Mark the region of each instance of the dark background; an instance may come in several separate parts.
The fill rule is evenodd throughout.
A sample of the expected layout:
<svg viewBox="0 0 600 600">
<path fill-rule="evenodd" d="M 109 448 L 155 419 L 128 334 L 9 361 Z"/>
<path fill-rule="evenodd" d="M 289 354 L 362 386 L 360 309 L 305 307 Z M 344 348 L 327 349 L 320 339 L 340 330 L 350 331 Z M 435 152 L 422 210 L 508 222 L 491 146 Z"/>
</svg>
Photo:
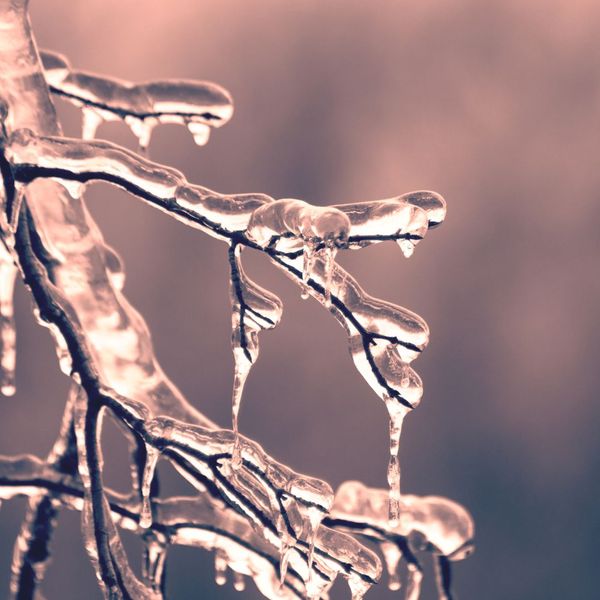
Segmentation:
<svg viewBox="0 0 600 600">
<path fill-rule="evenodd" d="M 600 278 L 598 274 L 600 84 L 600 7 L 594 0 L 320 1 L 245 0 L 136 2 L 132 0 L 32 0 L 31 13 L 40 46 L 66 53 L 76 67 L 134 80 L 179 77 L 214 80 L 231 90 L 237 104 L 234 120 L 199 149 L 184 129 L 166 125 L 154 133 L 151 158 L 181 169 L 191 181 L 225 192 L 257 191 L 327 204 L 382 198 L 425 187 L 443 193 L 448 203 L 447 222 L 429 235 L 407 262 L 395 245 L 382 245 L 339 257 L 369 293 L 410 308 L 426 318 L 433 334 L 429 348 L 414 365 L 425 381 L 425 400 L 407 420 L 401 444 L 404 492 L 452 497 L 470 508 L 477 524 L 477 553 L 456 568 L 457 590 L 463 599 L 509 600 L 597 599 L 599 416 L 599 349 Z M 261 356 L 249 380 L 241 415 L 241 430 L 294 470 L 324 478 L 335 487 L 348 478 L 383 487 L 388 456 L 386 409 L 353 368 L 342 330 L 318 303 L 299 300 L 299 290 L 265 260 L 247 253 L 248 272 L 285 301 L 284 319 L 279 328 L 261 337 Z M 119 191 L 96 184 L 89 192 L 91 210 L 127 265 L 126 294 L 148 320 L 162 365 L 193 403 L 224 427 L 229 425 L 232 368 L 225 245 L 187 228 Z M 34 324 L 26 291 L 18 289 L 18 394 L 1 400 L 0 453 L 47 453 L 56 433 L 68 383 L 58 371 L 49 334 Z M 79 514 L 64 514 L 45 588 L 48 600 L 99 597 L 79 535 Z M 234 598 L 233 587 L 215 588 L 210 553 L 175 548 L 169 559 L 171 597 Z M 0 510 L 0 589 L 7 590 L 13 539 L 24 511 L 24 501 L 11 501 Z M 109 482 L 121 487 L 126 477 L 125 444 L 114 428 L 107 431 L 106 457 Z M 98 134 L 133 148 L 134 139 L 124 125 L 104 125 Z M 67 134 L 78 135 L 76 110 L 61 106 Z M 368 598 L 393 598 L 382 583 Z M 137 540 L 126 534 L 135 562 Z M 422 597 L 434 598 L 429 577 Z M 348 597 L 340 584 L 332 597 Z M 258 597 L 252 586 L 242 597 Z"/>
</svg>

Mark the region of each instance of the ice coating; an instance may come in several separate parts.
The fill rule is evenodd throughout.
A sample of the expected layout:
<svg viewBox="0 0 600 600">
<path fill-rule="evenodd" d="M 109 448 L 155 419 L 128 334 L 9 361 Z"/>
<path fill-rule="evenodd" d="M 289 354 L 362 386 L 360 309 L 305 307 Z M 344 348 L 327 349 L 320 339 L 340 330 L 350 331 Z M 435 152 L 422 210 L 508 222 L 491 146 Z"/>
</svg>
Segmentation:
<svg viewBox="0 0 600 600">
<path fill-rule="evenodd" d="M 419 496 L 403 494 L 402 499 L 400 521 L 396 527 L 390 528 L 387 518 L 387 491 L 381 489 L 369 488 L 357 481 L 348 481 L 341 485 L 336 492 L 334 504 L 331 513 L 332 518 L 349 519 L 355 514 L 361 522 L 372 525 L 389 532 L 407 537 L 413 532 L 419 532 L 427 541 L 429 550 L 436 553 L 458 560 L 467 556 L 457 552 L 473 541 L 475 532 L 473 520 L 468 511 L 459 504 L 446 498 L 435 496 Z"/>
<path fill-rule="evenodd" d="M 124 120 L 138 139 L 141 151 L 149 146 L 152 130 L 158 123 L 173 123 L 187 126 L 197 145 L 207 144 L 211 127 L 220 127 L 230 120 L 233 113 L 233 103 L 227 91 L 214 83 L 185 80 L 157 81 L 137 84 L 123 80 L 72 69 L 65 57 L 50 51 L 42 51 L 41 55 L 46 79 L 52 92 L 81 108 L 83 115 L 83 139 L 93 139 L 99 125 L 104 121 Z"/>
<path fill-rule="evenodd" d="M 229 259 L 231 275 L 230 280 L 230 298 L 232 310 L 232 345 L 234 360 L 234 380 L 232 394 L 232 425 L 235 436 L 233 463 L 234 468 L 240 465 L 241 457 L 239 451 L 238 417 L 245 383 L 251 368 L 259 354 L 259 346 L 258 335 L 261 330 L 274 328 L 279 322 L 282 316 L 283 306 L 280 299 L 270 292 L 262 288 L 249 279 L 242 268 L 241 259 L 242 246 L 234 245 L 229 248 Z"/>
<path fill-rule="evenodd" d="M 219 549 L 215 550 L 215 582 L 218 586 L 222 586 L 226 584 L 227 580 L 226 574 L 227 568 L 227 558 L 224 552 Z"/>
<path fill-rule="evenodd" d="M 346 246 L 350 227 L 350 220 L 345 214 L 335 208 L 313 206 L 301 200 L 291 199 L 282 199 L 262 206 L 254 212 L 248 224 L 247 233 L 248 237 L 262 247 L 276 245 L 283 237 L 286 248 L 295 242 L 299 244 L 303 252 L 303 263 L 302 280 L 305 286 L 302 292 L 302 297 L 307 298 L 309 293 L 306 289 L 306 285 L 311 275 L 314 262 L 318 253 L 323 255 L 325 272 L 324 291 L 325 304 L 329 307 L 331 278 L 335 256 L 338 248 Z"/>
<path fill-rule="evenodd" d="M 160 533 L 150 532 L 144 536 L 144 554 L 142 566 L 142 575 L 145 582 L 151 587 L 154 592 L 161 592 L 167 554 L 168 544 L 164 535 Z"/>
<path fill-rule="evenodd" d="M 315 589 L 325 590 L 332 586 L 337 572 L 367 584 L 376 582 L 380 574 L 381 565 L 372 553 L 358 544 L 352 537 L 325 527 L 320 527 L 315 544 L 315 563 L 311 579 L 307 567 L 305 543 L 302 539 L 290 557 L 290 564 L 284 586 L 280 587 L 277 572 L 277 563 L 271 544 L 239 514 L 226 508 L 222 501 L 205 494 L 196 498 L 175 498 L 155 501 L 155 518 L 152 525 L 153 529 L 146 537 L 146 544 L 156 545 L 148 550 L 158 562 L 164 560 L 165 542 L 164 535 L 168 535 L 169 543 L 190 545 L 218 551 L 220 571 L 226 568 L 253 579 L 259 588 L 268 598 L 292 598 L 309 597 L 303 582 L 310 579 Z M 59 486 L 64 490 L 59 500 L 65 507 L 81 511 L 83 491 L 78 481 L 46 467 L 42 461 L 33 456 L 11 457 L 0 457 L 0 498 L 8 499 L 20 495 L 30 496 Z M 135 532 L 138 517 L 136 511 L 140 504 L 108 491 L 109 507 L 117 525 Z M 330 556 L 321 549 L 335 546 L 339 552 Z M 348 576 L 346 569 L 350 564 L 357 566 Z"/>
<path fill-rule="evenodd" d="M 194 223 L 217 237 L 229 239 L 247 225 L 250 241 L 270 246 L 274 230 L 265 225 L 265 218 L 273 213 L 266 209 L 274 204 L 280 207 L 274 214 L 284 223 L 276 231 L 289 227 L 300 233 L 301 216 L 308 214 L 304 206 L 295 201 L 289 214 L 287 201 L 274 202 L 266 196 L 257 195 L 220 196 L 215 192 L 187 184 L 180 172 L 146 161 L 107 142 L 83 143 L 73 140 L 34 137 L 25 131 L 12 138 L 9 150 L 11 159 L 18 167 L 17 176 L 25 180 L 59 172 L 63 180 L 68 175 L 80 181 L 102 178 L 122 186 L 164 210 L 170 211 L 178 219 Z M 270 257 L 296 280 L 300 279 L 311 295 L 331 307 L 334 314 L 350 334 L 350 347 L 356 366 L 380 397 L 386 395 L 400 399 L 407 406 L 416 406 L 422 392 L 420 381 L 414 372 L 401 364 L 411 362 L 427 344 L 429 333 L 426 323 L 412 312 L 372 297 L 365 293 L 354 279 L 339 266 L 317 255 L 312 263 L 309 281 L 304 275 L 304 260 L 295 251 L 303 246 L 302 238 L 279 237 L 275 245 L 291 245 L 291 255 L 275 248 Z M 342 229 L 329 226 L 337 220 L 328 218 L 316 228 L 328 239 L 343 239 Z M 223 213 L 217 227 L 214 223 L 215 207 L 220 197 L 222 201 Z M 408 371 L 409 387 L 401 385 L 406 377 Z M 36 169 L 29 167 L 38 156 Z"/>
<path fill-rule="evenodd" d="M 244 574 L 241 573 L 237 571 L 233 571 L 233 585 L 235 590 L 239 592 L 241 592 L 245 590 L 245 579 Z"/>
<path fill-rule="evenodd" d="M 345 205 L 339 205 L 335 207 L 348 216 L 351 224 L 349 231 L 349 242 L 351 246 L 361 246 L 364 240 L 378 238 L 382 241 L 392 239 L 397 241 L 404 255 L 408 257 L 412 254 L 414 247 L 425 235 L 429 226 L 428 213 L 419 207 L 406 202 L 402 197 L 391 199 Z"/>
<path fill-rule="evenodd" d="M 334 207 L 318 207 L 296 199 L 281 199 L 265 205 L 259 208 L 253 213 L 247 228 L 248 236 L 260 246 L 265 247 L 277 241 L 282 237 L 296 239 L 301 245 L 310 239 L 325 243 L 329 241 L 343 247 L 346 243 L 350 226 L 350 221 L 346 215 Z"/>
<path fill-rule="evenodd" d="M 280 264 L 299 272 L 304 288 L 331 309 L 333 294 L 336 298 L 332 311 L 348 331 L 351 354 L 358 369 L 378 395 L 385 401 L 390 415 L 390 458 L 388 468 L 388 479 L 390 487 L 390 520 L 397 521 L 400 501 L 400 467 L 398 451 L 402 421 L 407 409 L 414 408 L 422 398 L 422 382 L 409 364 L 427 344 L 428 328 L 422 319 L 407 310 L 369 297 L 352 278 L 333 262 L 333 252 L 347 243 L 353 221 L 357 240 L 364 246 L 369 240 L 380 241 L 369 225 L 367 215 L 371 215 L 376 227 L 396 241 L 412 243 L 423 235 L 429 224 L 428 209 L 438 214 L 443 203 L 427 192 L 417 197 L 427 199 L 422 208 L 399 199 L 369 203 L 362 213 L 357 204 L 346 208 L 348 215 L 340 210 L 315 208 L 299 200 L 270 201 L 262 198 L 254 205 L 247 221 L 247 235 L 250 241 L 262 247 L 282 252 Z M 202 213 L 207 192 L 188 185 L 180 173 L 149 163 L 106 143 L 88 144 L 86 149 L 79 142 L 35 138 L 34 143 L 43 147 L 41 166 L 50 169 L 67 164 L 72 174 L 85 175 L 93 169 L 100 169 L 90 164 L 91 147 L 100 151 L 107 164 L 101 167 L 125 186 L 132 183 L 168 206 L 172 203 L 193 211 L 199 219 L 207 219 Z M 243 386 L 253 360 L 256 332 L 239 327 L 235 322 L 240 318 L 234 304 L 234 353 L 236 364 L 232 402 L 233 426 L 237 431 L 237 419 Z M 16 136 L 10 148 L 16 162 L 28 163 L 27 145 Z M 236 218 L 248 210 L 244 207 L 236 212 Z M 242 336 L 235 334 L 243 332 L 246 347 L 242 348 Z M 229 232 L 219 229 L 218 235 L 227 236 Z M 236 451 L 233 467 L 240 463 Z M 249 202 L 256 203 L 256 197 L 250 195 Z M 383 225 L 392 222 L 387 231 Z M 94 152 L 97 161 L 100 153 Z M 290 251 L 288 256 L 281 248 Z"/>
</svg>

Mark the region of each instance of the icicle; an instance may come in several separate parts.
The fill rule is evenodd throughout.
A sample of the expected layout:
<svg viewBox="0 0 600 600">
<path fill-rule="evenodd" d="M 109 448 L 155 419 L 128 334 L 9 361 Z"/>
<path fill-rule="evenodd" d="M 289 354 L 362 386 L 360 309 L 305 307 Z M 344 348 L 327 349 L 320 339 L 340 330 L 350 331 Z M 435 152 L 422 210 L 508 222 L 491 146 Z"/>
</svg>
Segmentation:
<svg viewBox="0 0 600 600">
<path fill-rule="evenodd" d="M 215 583 L 219 586 L 224 586 L 227 580 L 226 573 L 228 565 L 227 556 L 224 551 L 218 548 L 215 553 Z"/>
<path fill-rule="evenodd" d="M 331 304 L 331 288 L 334 265 L 334 261 L 337 250 L 334 240 L 328 240 L 323 251 L 324 255 L 324 276 L 323 280 L 325 304 L 328 309 Z"/>
<path fill-rule="evenodd" d="M 234 434 L 234 442 L 232 454 L 232 468 L 236 469 L 240 467 L 242 463 L 241 449 L 238 422 L 239 412 L 245 383 L 250 372 L 251 364 L 247 361 L 246 357 L 239 357 L 239 353 L 234 352 L 235 368 L 234 381 L 232 393 L 232 423 Z"/>
<path fill-rule="evenodd" d="M 4 245 L 0 243 L 0 342 L 1 346 L 0 367 L 0 390 L 3 395 L 8 396 L 14 395 L 15 391 L 16 341 L 16 335 L 13 304 L 14 288 L 15 281 L 18 270 Z"/>
<path fill-rule="evenodd" d="M 195 144 L 199 146 L 203 146 L 207 144 L 209 140 L 210 136 L 210 129 L 208 125 L 195 121 L 191 120 L 186 123 L 188 129 L 192 135 L 194 140 Z"/>
<path fill-rule="evenodd" d="M 423 574 L 416 565 L 409 563 L 408 566 L 408 573 L 407 586 L 405 600 L 418 600 L 420 596 L 421 587 L 421 583 L 423 578 Z"/>
<path fill-rule="evenodd" d="M 389 522 L 391 527 L 397 527 L 400 516 L 400 503 L 401 499 L 400 484 L 399 444 L 403 422 L 407 409 L 398 403 L 396 399 L 387 397 L 386 396 L 385 400 L 389 415 L 390 443 L 390 455 L 387 473 L 387 477 L 389 488 Z"/>
<path fill-rule="evenodd" d="M 352 573 L 347 578 L 348 583 L 351 593 L 351 600 L 362 600 L 365 595 L 373 585 L 356 574 Z"/>
<path fill-rule="evenodd" d="M 325 515 L 323 511 L 313 506 L 309 506 L 306 512 L 307 517 L 305 530 L 306 532 L 305 537 L 309 547 L 307 562 L 309 573 L 309 579 L 312 575 L 312 567 L 314 555 L 314 548 L 317 535 L 320 524 Z"/>
<path fill-rule="evenodd" d="M 279 577 L 280 586 L 284 583 L 287 573 L 288 566 L 291 553 L 295 546 L 295 541 L 288 533 L 283 533 L 281 536 L 280 556 Z"/>
<path fill-rule="evenodd" d="M 388 588 L 392 591 L 396 591 L 401 588 L 401 584 L 398 569 L 399 563 L 402 558 L 402 553 L 396 544 L 391 542 L 381 542 L 380 546 L 384 559 L 388 575 Z"/>
<path fill-rule="evenodd" d="M 158 460 L 160 456 L 160 451 L 151 445 L 146 445 L 146 459 L 144 467 L 141 488 L 142 502 L 139 523 L 139 527 L 146 529 L 152 526 L 152 510 L 150 496 L 151 486 Z"/>
<path fill-rule="evenodd" d="M 236 591 L 240 592 L 244 591 L 246 586 L 245 583 L 245 579 L 243 574 L 237 571 L 234 571 L 233 574 L 233 586 Z"/>
<path fill-rule="evenodd" d="M 82 107 L 82 139 L 87 140 L 92 140 L 95 138 L 97 130 L 104 120 L 102 116 L 94 108 L 86 107 Z"/>
<path fill-rule="evenodd" d="M 153 533 L 147 533 L 144 538 L 144 561 L 142 567 L 144 580 L 151 586 L 154 591 L 160 591 L 162 582 L 167 553 L 168 546 L 164 538 Z"/>
<path fill-rule="evenodd" d="M 415 245 L 411 240 L 407 239 L 399 239 L 397 242 L 405 258 L 411 257 L 414 252 Z"/>
<path fill-rule="evenodd" d="M 44 73 L 46 81 L 51 85 L 58 85 L 68 76 L 70 69 L 70 65 L 66 57 L 56 52 L 45 50 L 40 50 L 40 55 L 45 73 Z"/>
<path fill-rule="evenodd" d="M 124 118 L 127 125 L 128 125 L 133 134 L 137 139 L 140 152 L 145 155 L 148 149 L 153 131 L 158 122 L 156 118 L 149 117 L 145 118 L 139 118 L 132 116 L 128 116 Z"/>
</svg>

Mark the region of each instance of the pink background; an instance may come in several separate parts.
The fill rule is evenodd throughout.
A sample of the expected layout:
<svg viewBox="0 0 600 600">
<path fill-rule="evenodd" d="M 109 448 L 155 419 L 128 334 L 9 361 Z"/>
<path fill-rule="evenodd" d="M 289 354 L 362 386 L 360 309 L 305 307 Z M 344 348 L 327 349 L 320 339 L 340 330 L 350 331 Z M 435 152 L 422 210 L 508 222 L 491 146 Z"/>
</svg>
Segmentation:
<svg viewBox="0 0 600 600">
<path fill-rule="evenodd" d="M 477 522 L 477 553 L 456 568 L 457 590 L 462 598 L 549 600 L 596 598 L 600 438 L 598 432 L 600 286 L 599 267 L 600 6 L 593 0 L 421 0 L 417 2 L 328 0 L 221 0 L 217 1 L 32 0 L 31 13 L 40 46 L 66 53 L 76 67 L 132 80 L 177 77 L 215 80 L 230 90 L 236 102 L 235 119 L 199 150 L 184 129 L 165 125 L 154 134 L 151 158 L 181 169 L 191 181 L 225 192 L 257 191 L 324 204 L 376 199 L 426 187 L 442 193 L 448 201 L 447 224 L 430 234 L 407 262 L 395 245 L 382 245 L 339 257 L 370 294 L 410 307 L 426 319 L 432 331 L 431 345 L 414 366 L 426 382 L 424 402 L 407 420 L 401 446 L 404 491 L 445 495 L 469 506 Z M 300 301 L 298 289 L 261 257 L 247 254 L 248 272 L 285 301 L 281 327 L 261 337 L 261 357 L 249 380 L 241 415 L 241 430 L 295 470 L 326 479 L 334 486 L 349 478 L 384 487 L 387 458 L 386 409 L 355 371 L 346 348 L 344 332 L 317 303 Z M 98 184 L 89 190 L 90 208 L 127 265 L 126 293 L 150 323 L 160 361 L 190 400 L 224 427 L 229 424 L 231 367 L 226 250 L 224 244 L 187 228 L 119 191 Z M 15 399 L 1 399 L 0 453 L 47 452 L 55 436 L 68 384 L 56 366 L 49 334 L 33 323 L 26 291 L 18 289 L 19 390 Z M 64 513 L 45 593 L 49 599 L 99 597 L 78 535 L 79 515 Z M 210 554 L 197 550 L 174 549 L 170 556 L 169 588 L 173 598 L 207 597 L 220 599 L 239 597 L 231 586 L 215 588 Z M 6 592 L 12 544 L 25 503 L 13 500 L 0 510 L 0 589 Z M 107 432 L 107 478 L 118 488 L 126 478 L 125 447 L 116 430 Z M 124 125 L 103 125 L 98 134 L 133 148 L 134 139 Z M 68 135 L 78 135 L 76 110 L 60 106 Z M 163 469 L 166 488 L 177 490 L 176 478 Z M 382 584 L 368 598 L 393 598 Z M 333 598 L 348 597 L 344 586 L 336 586 Z M 434 598 L 429 577 L 422 598 Z M 253 588 L 242 597 L 259 597 Z"/>
</svg>

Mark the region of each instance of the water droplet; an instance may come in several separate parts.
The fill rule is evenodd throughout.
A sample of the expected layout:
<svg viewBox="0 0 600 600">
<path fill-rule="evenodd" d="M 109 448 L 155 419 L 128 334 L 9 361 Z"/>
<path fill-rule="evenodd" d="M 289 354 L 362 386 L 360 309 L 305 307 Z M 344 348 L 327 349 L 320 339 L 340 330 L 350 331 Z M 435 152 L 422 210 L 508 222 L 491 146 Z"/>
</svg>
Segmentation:
<svg viewBox="0 0 600 600">
<path fill-rule="evenodd" d="M 414 244 L 411 240 L 405 239 L 398 240 L 398 244 L 405 258 L 411 257 L 414 252 L 414 248 L 415 248 Z"/>
<path fill-rule="evenodd" d="M 234 576 L 233 586 L 236 591 L 240 592 L 245 590 L 245 579 L 243 574 L 236 571 L 233 572 Z"/>
<path fill-rule="evenodd" d="M 210 136 L 210 129 L 208 125 L 194 121 L 190 121 L 186 124 L 188 129 L 192 135 L 195 143 L 199 146 L 205 146 L 209 140 Z"/>
<path fill-rule="evenodd" d="M 157 119 L 149 117 L 143 119 L 131 116 L 125 118 L 126 125 L 128 125 L 133 134 L 137 139 L 140 153 L 146 154 L 149 146 L 154 128 L 158 123 Z"/>
<path fill-rule="evenodd" d="M 398 591 L 401 587 L 401 583 L 398 568 L 399 563 L 402 558 L 402 553 L 396 544 L 391 542 L 381 542 L 380 546 L 384 559 L 388 576 L 388 588 L 393 591 Z"/>
<path fill-rule="evenodd" d="M 223 551 L 218 548 L 215 553 L 215 583 L 219 586 L 224 586 L 227 580 L 226 572 L 228 565 L 227 557 Z"/>
<path fill-rule="evenodd" d="M 365 595 L 373 585 L 356 574 L 352 572 L 347 579 L 348 583 L 351 593 L 351 600 L 362 600 Z"/>
</svg>

